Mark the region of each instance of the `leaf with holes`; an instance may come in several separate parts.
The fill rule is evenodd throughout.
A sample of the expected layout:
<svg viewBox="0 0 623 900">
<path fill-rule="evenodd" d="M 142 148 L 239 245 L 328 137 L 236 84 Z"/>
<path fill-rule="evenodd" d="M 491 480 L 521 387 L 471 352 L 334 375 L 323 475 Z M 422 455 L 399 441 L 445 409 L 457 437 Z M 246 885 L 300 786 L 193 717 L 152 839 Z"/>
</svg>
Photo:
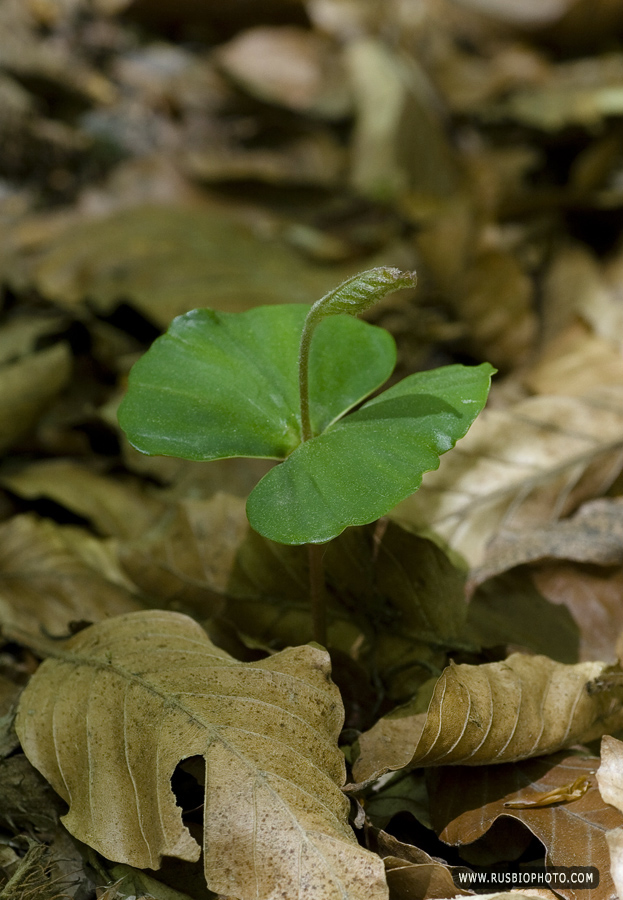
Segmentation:
<svg viewBox="0 0 623 900">
<path fill-rule="evenodd" d="M 345 774 L 344 761 L 336 743 L 344 718 L 339 692 L 330 679 L 328 654 L 315 646 L 294 647 L 258 662 L 242 664 L 211 644 L 201 627 L 188 617 L 168 611 L 132 613 L 89 628 L 70 639 L 54 659 L 45 660 L 22 695 L 16 726 L 25 753 L 71 807 L 63 822 L 71 833 L 109 859 L 139 867 L 158 868 L 163 854 L 195 862 L 201 850 L 184 825 L 170 783 L 177 763 L 193 755 L 203 755 L 206 763 L 204 866 L 209 889 L 241 900 L 289 898 L 380 900 L 388 895 L 380 859 L 359 846 L 348 824 L 348 803 L 340 789 Z"/>
</svg>

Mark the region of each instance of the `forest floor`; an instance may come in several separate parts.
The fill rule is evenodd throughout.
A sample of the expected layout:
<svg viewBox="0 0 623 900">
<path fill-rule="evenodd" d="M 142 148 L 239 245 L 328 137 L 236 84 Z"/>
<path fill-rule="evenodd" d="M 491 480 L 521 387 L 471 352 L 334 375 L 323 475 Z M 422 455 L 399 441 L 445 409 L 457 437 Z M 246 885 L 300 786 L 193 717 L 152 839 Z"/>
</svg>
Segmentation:
<svg viewBox="0 0 623 900">
<path fill-rule="evenodd" d="M 529 884 L 531 896 L 614 900 L 623 889 L 623 603 L 623 10 L 615 0 L 219 0 L 4 0 L 0 5 L 0 707 L 0 900 L 271 898 L 380 898 L 430 900 L 474 893 L 460 873 L 484 872 L 487 891 Z M 311 303 L 357 271 L 385 265 L 418 272 L 418 287 L 390 295 L 364 317 L 390 331 L 399 349 L 394 379 L 445 364 L 490 362 L 497 370 L 487 408 L 419 490 L 377 523 L 347 530 L 326 549 L 329 658 L 313 645 L 305 548 L 270 543 L 248 528 L 244 500 L 272 462 L 237 458 L 205 463 L 139 454 L 116 423 L 130 368 L 174 317 L 200 306 L 237 313 L 262 304 Z M 190 643 L 218 662 L 214 690 L 226 705 L 198 714 L 206 753 L 186 721 L 166 718 L 196 683 L 174 676 Z M 599 885 L 519 882 L 527 866 L 596 866 Z M 224 755 L 223 729 L 253 730 L 249 793 Z M 127 686 L 157 650 L 168 660 L 168 695 L 153 671 L 136 697 Z M 287 729 L 298 754 L 292 787 L 278 758 Z M 152 710 L 147 695 L 168 698 Z M 111 674 L 127 679 L 123 695 Z"/>
</svg>

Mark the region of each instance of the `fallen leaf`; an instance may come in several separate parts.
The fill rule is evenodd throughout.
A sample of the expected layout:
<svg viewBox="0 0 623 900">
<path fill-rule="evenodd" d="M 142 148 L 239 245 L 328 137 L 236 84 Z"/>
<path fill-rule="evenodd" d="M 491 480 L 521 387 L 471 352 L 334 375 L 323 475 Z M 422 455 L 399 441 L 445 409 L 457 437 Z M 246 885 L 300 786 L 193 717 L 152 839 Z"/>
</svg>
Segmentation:
<svg viewBox="0 0 623 900">
<path fill-rule="evenodd" d="M 67 386 L 71 377 L 72 365 L 72 357 L 67 343 L 60 343 L 56 345 L 19 359 L 0 368 L 0 452 L 4 452 L 33 428 L 42 413 L 62 390 Z"/>
<path fill-rule="evenodd" d="M 623 763 L 623 742 L 610 735 L 603 735 L 600 752 L 601 760 L 597 773 L 597 780 L 600 792 L 604 800 L 615 807 L 623 814 L 623 781 L 621 774 Z"/>
<path fill-rule="evenodd" d="M 359 755 L 352 770 L 357 781 L 364 782 L 388 771 L 408 767 L 467 764 L 472 766 L 513 761 L 554 752 L 561 748 L 589 741 L 623 725 L 623 706 L 614 691 L 603 691 L 591 696 L 586 686 L 608 668 L 605 663 L 589 662 L 565 666 L 543 656 L 513 654 L 506 661 L 481 665 L 450 665 L 439 678 L 427 714 L 413 713 L 414 704 L 406 704 L 381 719 L 359 738 Z"/>
<path fill-rule="evenodd" d="M 548 656 L 558 662 L 573 663 L 580 661 L 579 651 L 581 639 L 580 629 L 568 607 L 563 603 L 556 603 L 545 597 L 537 588 L 530 568 L 525 565 L 484 581 L 473 593 L 468 608 L 467 629 L 474 642 L 486 647 L 508 645 Z M 536 620 L 539 624 L 539 629 L 533 628 Z M 583 659 L 596 658 L 592 655 Z"/>
<path fill-rule="evenodd" d="M 623 588 L 623 568 L 619 566 L 604 568 L 587 565 L 577 565 L 553 562 L 541 564 L 533 570 L 532 576 L 536 589 L 552 603 L 563 605 L 570 611 L 578 627 L 579 637 L 578 656 L 581 661 L 598 658 L 607 662 L 615 662 L 617 658 L 616 640 L 623 628 L 623 611 L 621 607 L 621 592 Z"/>
<path fill-rule="evenodd" d="M 239 663 L 212 645 L 199 625 L 187 617 L 169 612 L 141 612 L 109 620 L 79 633 L 37 671 L 22 696 L 16 726 L 24 750 L 71 807 L 63 821 L 70 832 L 110 859 L 143 868 L 159 866 L 163 854 L 193 861 L 199 858 L 200 848 L 185 827 L 169 783 L 177 763 L 193 755 L 206 756 L 204 866 L 209 889 L 241 898 L 312 897 L 387 897 L 380 859 L 359 846 L 347 823 L 348 803 L 339 789 L 345 777 L 344 760 L 336 744 L 344 716 L 337 688 L 330 682 L 328 653 L 312 646 L 294 648 L 252 664 Z"/>
<path fill-rule="evenodd" d="M 463 575 L 435 545 L 389 522 L 378 531 L 376 525 L 348 529 L 327 546 L 324 559 L 329 594 L 328 627 L 330 646 L 353 656 L 363 665 L 372 667 L 375 679 L 381 677 L 390 696 L 401 700 L 412 695 L 421 683 L 446 665 L 448 648 L 475 649 L 461 634 L 467 610 L 463 592 Z M 207 501 L 187 500 L 179 502 L 174 516 L 163 521 L 161 529 L 141 540 L 121 545 L 121 562 L 130 579 L 149 595 L 174 609 L 188 610 L 203 618 L 218 612 L 234 624 L 241 633 L 270 646 L 296 645 L 312 638 L 306 548 L 291 547 L 266 540 L 249 528 L 242 500 L 221 494 Z"/>
<path fill-rule="evenodd" d="M 39 650 L 55 649 L 59 646 L 54 637 L 67 636 L 70 622 L 96 621 L 107 616 L 134 611 L 143 606 L 130 583 L 115 564 L 112 552 L 104 544 L 80 529 L 57 525 L 49 520 L 40 520 L 29 514 L 14 517 L 0 525 L 0 620 L 3 636 Z"/>
<path fill-rule="evenodd" d="M 33 463 L 13 473 L 0 476 L 0 484 L 19 496 L 28 498 L 47 497 L 77 514 L 92 521 L 100 534 L 122 538 L 137 537 L 149 529 L 164 511 L 164 504 L 131 482 L 122 482 L 110 476 L 101 475 L 71 461 L 56 459 Z"/>
<path fill-rule="evenodd" d="M 454 846 L 470 844 L 483 836 L 496 822 L 506 817 L 517 819 L 541 841 L 546 849 L 546 863 L 551 866 L 595 866 L 600 872 L 599 888 L 576 891 L 557 884 L 556 892 L 567 898 L 584 898 L 588 900 L 615 900 L 616 895 L 608 870 L 608 848 L 605 836 L 607 831 L 623 823 L 622 814 L 607 805 L 594 785 L 594 774 L 599 759 L 558 754 L 552 757 L 479 770 L 470 769 L 468 778 L 464 769 L 439 769 L 431 786 L 431 799 L 434 827 L 442 840 Z M 535 792 L 545 793 L 558 789 L 580 777 L 590 779 L 591 787 L 580 799 L 550 807 L 509 810 L 504 804 L 510 799 L 531 798 Z"/>
<path fill-rule="evenodd" d="M 528 562 L 547 559 L 559 559 L 605 566 L 623 566 L 623 498 L 610 498 L 591 501 L 585 504 L 570 518 L 552 525 L 516 533 L 502 531 L 488 547 L 484 563 L 470 573 L 467 591 L 471 594 L 476 586 L 501 573 Z"/>
<path fill-rule="evenodd" d="M 569 513 L 583 501 L 603 492 L 619 473 L 623 460 L 623 384 L 597 388 L 580 397 L 544 396 L 523 400 L 508 409 L 486 409 L 478 418 L 467 435 L 453 451 L 442 459 L 438 470 L 425 476 L 418 492 L 397 506 L 391 516 L 421 530 L 431 529 L 476 567 L 486 561 L 487 544 L 500 532 L 534 529 Z"/>
<path fill-rule="evenodd" d="M 380 829 L 384 829 L 394 816 L 403 812 L 409 813 L 426 827 L 431 829 L 428 795 L 425 782 L 424 772 L 413 771 L 385 777 L 390 779 L 386 785 L 382 779 L 372 785 L 370 790 L 365 799 L 365 814 L 374 826 Z"/>
<path fill-rule="evenodd" d="M 607 832 L 606 837 L 610 854 L 610 873 L 615 886 L 617 896 L 620 897 L 623 892 L 623 827 L 620 826 Z"/>
<path fill-rule="evenodd" d="M 231 41 L 221 46 L 216 53 L 217 63 L 231 78 L 251 94 L 266 102 L 277 104 L 301 113 L 333 119 L 339 119 L 349 115 L 351 108 L 349 87 L 340 57 L 338 45 L 334 45 L 321 33 L 291 26 L 281 27 L 264 26 L 244 30 Z"/>
<path fill-rule="evenodd" d="M 208 305 L 217 309 L 241 311 L 260 304 L 314 302 L 339 280 L 352 273 L 352 268 L 324 269 L 308 264 L 294 251 L 275 240 L 263 239 L 229 207 L 182 207 L 160 206 L 141 207 L 121 211 L 103 220 L 78 222 L 69 227 L 33 263 L 32 277 L 41 294 L 71 309 L 87 297 L 99 312 L 111 312 L 123 300 L 132 304 L 150 321 L 165 329 L 173 317 L 194 308 Z"/>
<path fill-rule="evenodd" d="M 349 40 L 345 52 L 345 62 L 353 94 L 356 122 L 352 145 L 351 180 L 355 189 L 365 196 L 385 202 L 394 199 L 414 218 L 429 214 L 444 204 L 458 187 L 459 177 L 454 153 L 443 129 L 433 99 L 434 95 L 426 74 L 413 57 L 393 52 L 380 40 L 369 36 Z"/>
<path fill-rule="evenodd" d="M 376 851 L 382 858 L 385 866 L 387 882 L 392 900 L 430 900 L 437 898 L 472 895 L 471 891 L 458 888 L 452 878 L 458 867 L 449 866 L 442 860 L 433 858 L 429 854 L 415 846 L 401 842 L 392 835 L 382 831 L 375 834 L 373 844 Z"/>
</svg>

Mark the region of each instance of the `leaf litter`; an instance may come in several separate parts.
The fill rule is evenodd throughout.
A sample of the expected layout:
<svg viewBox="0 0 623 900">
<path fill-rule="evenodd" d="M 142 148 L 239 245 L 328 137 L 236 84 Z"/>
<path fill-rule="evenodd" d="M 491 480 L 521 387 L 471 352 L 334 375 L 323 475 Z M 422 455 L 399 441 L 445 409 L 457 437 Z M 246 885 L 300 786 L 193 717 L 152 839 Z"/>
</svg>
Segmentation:
<svg viewBox="0 0 623 900">
<path fill-rule="evenodd" d="M 205 304 L 229 313 L 267 303 L 311 302 L 358 269 L 387 264 L 419 272 L 416 295 L 388 299 L 366 316 L 397 338 L 399 378 L 443 363 L 489 361 L 501 370 L 487 411 L 417 493 L 381 522 L 346 532 L 325 550 L 333 686 L 324 677 L 322 690 L 345 703 L 345 729 L 332 726 L 329 756 L 346 762 L 351 782 L 393 768 L 355 794 L 363 812 L 348 826 L 336 768 L 331 792 L 346 855 L 374 872 L 377 893 L 397 898 L 453 897 L 456 867 L 515 867 L 536 863 L 598 865 L 601 885 L 588 893 L 560 890 L 546 895 L 603 900 L 623 891 L 623 827 L 619 821 L 621 589 L 622 333 L 621 15 L 616 3 L 427 0 L 420 5 L 349 0 L 273 0 L 254 11 L 236 4 L 151 4 L 137 0 L 8 0 L 0 13 L 0 121 L 6 138 L 0 151 L 0 451 L 0 796 L 0 888 L 2 896 L 207 898 L 203 866 L 218 889 L 240 898 L 260 869 L 272 883 L 252 896 L 344 896 L 305 880 L 271 848 L 254 875 L 246 847 L 251 819 L 224 762 L 212 765 L 209 817 L 202 820 L 202 776 L 183 747 L 160 783 L 187 857 L 198 852 L 202 825 L 233 862 L 176 860 L 174 846 L 157 871 L 92 840 L 73 810 L 78 844 L 57 818 L 64 810 L 23 753 L 11 725 L 21 690 L 35 672 L 25 698 L 52 694 L 46 673 L 65 664 L 75 673 L 58 687 L 58 703 L 71 722 L 59 747 L 75 754 L 74 738 L 88 725 L 114 747 L 124 713 L 110 692 L 107 721 L 62 693 L 94 665 L 65 661 L 74 646 L 149 615 L 194 617 L 196 634 L 238 678 L 221 709 L 236 710 L 246 665 L 267 675 L 282 657 L 313 659 L 305 553 L 258 537 L 246 525 L 243 501 L 271 464 L 228 460 L 206 466 L 133 453 L 115 423 L 131 364 L 177 314 Z M 111 840 L 112 798 L 122 793 L 127 764 L 81 767 L 77 756 L 72 778 L 106 778 L 100 803 L 81 813 L 99 820 L 104 840 Z M 147 705 L 131 715 L 139 747 L 149 747 Z M 301 764 L 286 775 L 301 778 L 321 732 L 310 725 Z M 312 776 L 302 814 L 313 819 L 324 778 Z M 273 811 L 267 825 L 281 842 L 291 840 L 287 818 Z M 291 698 L 294 721 L 303 721 L 314 705 Z M 129 828 L 127 841 L 141 845 L 140 828 Z M 272 744 L 257 734 L 250 753 Z M 142 765 L 139 781 L 157 775 Z"/>
</svg>

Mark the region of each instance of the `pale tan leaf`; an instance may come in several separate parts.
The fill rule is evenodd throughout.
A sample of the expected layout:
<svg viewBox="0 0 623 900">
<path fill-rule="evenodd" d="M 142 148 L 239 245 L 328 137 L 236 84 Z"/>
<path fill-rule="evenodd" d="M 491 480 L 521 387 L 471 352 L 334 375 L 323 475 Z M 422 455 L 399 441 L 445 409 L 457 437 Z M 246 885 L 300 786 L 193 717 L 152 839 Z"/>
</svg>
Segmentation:
<svg viewBox="0 0 623 900">
<path fill-rule="evenodd" d="M 71 377 L 72 359 L 68 344 L 61 343 L 8 364 L 0 369 L 0 452 L 6 450 L 33 427 L 41 414 L 61 390 L 66 387 Z"/>
<path fill-rule="evenodd" d="M 618 898 L 623 895 L 623 825 L 606 833 L 606 839 L 610 854 L 610 873 L 615 886 Z"/>
<path fill-rule="evenodd" d="M 312 646 L 295 647 L 255 663 L 241 664 L 213 645 L 198 624 L 181 614 L 156 611 L 135 613 L 106 621 L 79 633 L 37 671 L 22 696 L 16 725 L 25 753 L 71 806 L 64 821 L 69 831 L 110 859 L 143 868 L 159 866 L 163 854 L 196 861 L 201 850 L 184 825 L 169 782 L 178 763 L 194 754 L 206 757 L 204 864 L 209 889 L 245 900 L 287 898 L 385 898 L 387 894 L 380 858 L 359 846 L 348 824 L 348 803 L 339 789 L 344 779 L 344 761 L 336 743 L 344 716 L 338 689 L 330 681 L 328 653 Z"/>
<path fill-rule="evenodd" d="M 83 517 L 91 520 L 101 534 L 123 538 L 137 537 L 152 527 L 164 510 L 164 504 L 138 488 L 135 483 L 119 481 L 92 471 L 69 460 L 40 460 L 17 471 L 0 477 L 0 482 L 17 495 L 28 498 L 47 497 Z"/>
<path fill-rule="evenodd" d="M 523 376 L 522 381 L 533 393 L 568 396 L 585 394 L 588 389 L 604 384 L 623 384 L 623 357 L 618 346 L 612 341 L 593 333 L 584 322 L 574 321 L 550 342 L 536 364 Z"/>
<path fill-rule="evenodd" d="M 524 400 L 507 409 L 487 409 L 478 418 L 467 435 L 451 453 L 442 458 L 439 469 L 426 475 L 418 492 L 397 507 L 392 516 L 422 529 L 432 529 L 475 567 L 484 563 L 488 542 L 502 530 L 521 530 L 545 525 L 570 512 L 581 502 L 603 492 L 620 471 L 623 459 L 623 385 L 595 388 L 581 397 L 541 396 Z"/>
<path fill-rule="evenodd" d="M 623 813 L 623 742 L 609 735 L 604 735 L 601 744 L 601 762 L 597 772 L 597 776 L 600 792 L 605 801 L 616 807 L 619 811 Z"/>
<path fill-rule="evenodd" d="M 606 664 L 597 661 L 565 666 L 546 657 L 514 654 L 504 661 L 477 666 L 451 664 L 438 680 L 427 714 L 414 713 L 408 704 L 380 719 L 374 727 L 359 737 L 359 756 L 353 768 L 355 778 L 361 783 L 392 769 L 452 764 L 477 765 L 509 762 L 554 752 L 558 749 L 591 740 L 623 725 L 623 705 L 612 691 L 587 692 L 587 685 L 607 670 Z"/>
<path fill-rule="evenodd" d="M 50 650 L 59 645 L 50 637 L 67 635 L 70 622 L 97 621 L 102 618 L 139 609 L 143 606 L 132 586 L 119 570 L 108 546 L 78 528 L 59 526 L 48 520 L 40 520 L 31 515 L 16 516 L 0 525 L 0 625 L 4 636 L 39 649 L 43 646 Z"/>
<path fill-rule="evenodd" d="M 351 107 L 348 84 L 339 55 L 339 45 L 333 45 L 321 33 L 295 27 L 272 27 L 262 26 L 241 31 L 234 39 L 220 47 L 216 55 L 217 61 L 224 71 L 250 93 L 264 101 L 284 106 L 295 111 L 335 119 L 350 115 Z"/>
</svg>

